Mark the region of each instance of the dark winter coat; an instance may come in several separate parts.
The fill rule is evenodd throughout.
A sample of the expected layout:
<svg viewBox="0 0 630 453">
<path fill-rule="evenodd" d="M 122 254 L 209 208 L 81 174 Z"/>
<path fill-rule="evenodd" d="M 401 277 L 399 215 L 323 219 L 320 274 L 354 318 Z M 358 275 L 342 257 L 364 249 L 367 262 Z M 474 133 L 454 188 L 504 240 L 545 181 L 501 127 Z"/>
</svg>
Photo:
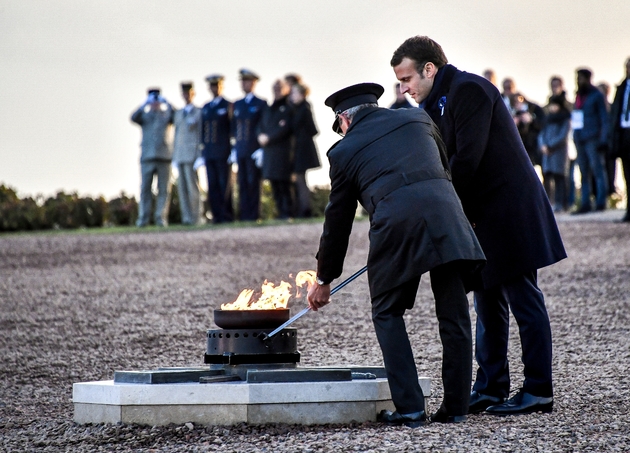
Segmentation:
<svg viewBox="0 0 630 453">
<path fill-rule="evenodd" d="M 567 175 L 569 170 L 568 145 L 568 138 L 570 131 L 570 122 L 571 112 L 565 109 L 562 109 L 556 113 L 548 113 L 545 117 L 545 123 L 538 137 L 539 147 L 547 146 L 549 153 L 542 155 L 542 163 L 541 165 L 543 174 Z"/>
<path fill-rule="evenodd" d="M 609 140 L 609 145 L 612 158 L 613 157 L 629 157 L 623 155 L 623 151 L 621 145 L 621 133 L 622 129 L 620 125 L 624 99 L 626 90 L 630 90 L 630 86 L 628 86 L 627 81 L 629 79 L 624 79 L 621 84 L 617 86 L 614 99 L 611 106 L 610 117 Z M 626 177 L 630 180 L 630 174 Z"/>
<path fill-rule="evenodd" d="M 275 101 L 263 114 L 260 125 L 260 133 L 268 134 L 269 140 L 267 145 L 263 148 L 264 152 L 262 172 L 263 178 L 271 180 L 290 181 L 293 167 L 293 136 L 292 132 L 293 114 L 292 109 L 288 103 L 287 98 L 284 97 Z"/>
<path fill-rule="evenodd" d="M 488 260 L 482 272 L 484 287 L 488 288 L 502 283 L 512 277 L 550 265 L 566 257 L 564 248 L 548 198 L 531 163 L 512 118 L 496 87 L 484 78 L 457 70 L 453 65 L 447 65 L 439 70 L 432 91 L 423 105 L 439 127 L 448 152 L 454 186 Z"/>
<path fill-rule="evenodd" d="M 605 99 L 602 93 L 596 87 L 591 86 L 587 91 L 583 102 L 579 109 L 575 106 L 573 111 L 581 110 L 583 113 L 583 128 L 579 129 L 574 129 L 573 134 L 574 141 L 578 142 L 595 141 L 600 146 L 607 146 L 608 142 L 609 122 Z"/>
<path fill-rule="evenodd" d="M 318 134 L 318 130 L 315 124 L 310 104 L 306 101 L 304 101 L 294 107 L 293 124 L 293 131 L 295 138 L 295 146 L 294 169 L 294 173 L 303 173 L 312 168 L 317 168 L 321 166 L 316 146 L 313 139 Z"/>
<path fill-rule="evenodd" d="M 331 188 L 330 199 L 325 211 L 325 221 L 318 254 L 318 276 L 325 281 L 331 281 L 341 275 L 358 200 L 370 215 L 370 246 L 368 260 L 368 276 L 372 298 L 428 271 L 441 264 L 462 260 L 465 281 L 469 281 L 485 259 L 484 255 L 472 229 L 464 214 L 459 200 L 451 183 L 445 153 L 442 158 L 436 140 L 440 135 L 426 113 L 419 109 L 392 110 L 374 107 L 358 111 L 344 137 L 329 150 Z"/>
</svg>

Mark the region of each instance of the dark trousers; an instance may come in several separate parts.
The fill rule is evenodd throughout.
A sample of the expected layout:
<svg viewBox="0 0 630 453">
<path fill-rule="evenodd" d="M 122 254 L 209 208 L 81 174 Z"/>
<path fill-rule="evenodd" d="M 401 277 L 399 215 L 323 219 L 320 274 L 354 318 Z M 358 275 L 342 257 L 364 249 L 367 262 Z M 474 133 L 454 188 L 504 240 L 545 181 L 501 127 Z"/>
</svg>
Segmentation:
<svg viewBox="0 0 630 453">
<path fill-rule="evenodd" d="M 444 391 L 443 403 L 449 415 L 465 415 L 468 410 L 472 370 L 472 338 L 468 302 L 457 264 L 449 263 L 430 270 L 432 288 L 435 299 L 436 312 L 443 349 L 442 376 Z M 417 369 L 403 318 L 405 311 L 413 307 L 420 279 L 417 277 L 372 299 L 372 317 L 376 333 L 382 352 L 387 376 L 393 402 L 398 412 L 405 414 L 425 410 L 424 398 L 418 382 Z"/>
<path fill-rule="evenodd" d="M 213 223 L 218 223 L 231 222 L 233 218 L 231 171 L 231 164 L 228 164 L 226 159 L 205 159 L 208 182 L 208 202 L 213 218 Z"/>
<path fill-rule="evenodd" d="M 270 180 L 275 203 L 278 214 L 278 218 L 283 219 L 287 219 L 293 215 L 293 206 L 292 185 L 291 181 L 275 180 Z"/>
<path fill-rule="evenodd" d="M 510 390 L 509 367 L 507 357 L 509 334 L 509 310 L 511 310 L 518 325 L 522 349 L 522 359 L 524 366 L 524 377 L 523 390 L 536 396 L 547 397 L 553 396 L 552 379 L 552 342 L 550 324 L 542 293 L 537 286 L 537 271 L 532 271 L 519 276 L 495 287 L 474 293 L 475 307 L 477 313 L 475 357 L 479 367 L 473 389 L 483 394 L 502 397 L 508 397 Z"/>
<path fill-rule="evenodd" d="M 608 190 L 608 185 L 605 167 L 604 156 L 597 150 L 597 140 L 588 140 L 583 142 L 577 141 L 575 143 L 577 154 L 577 161 L 581 175 L 581 208 L 591 208 L 590 198 L 592 192 L 596 196 L 596 209 L 605 209 Z M 595 187 L 591 191 L 591 180 L 593 177 L 595 181 Z"/>
<path fill-rule="evenodd" d="M 249 221 L 253 221 L 257 220 L 259 216 L 260 190 L 261 170 L 256 166 L 254 160 L 248 156 L 242 158 L 238 158 L 238 173 L 237 178 L 239 186 L 239 198 L 240 220 Z"/>
<path fill-rule="evenodd" d="M 296 173 L 295 190 L 295 217 L 300 218 L 306 218 L 311 217 L 312 213 L 311 202 L 311 192 L 306 182 L 306 172 Z"/>
<path fill-rule="evenodd" d="M 553 203 L 553 208 L 555 212 L 563 209 L 568 209 L 565 192 L 566 186 L 565 176 L 561 174 L 545 173 L 543 180 L 544 188 L 551 203 Z"/>
<path fill-rule="evenodd" d="M 621 130 L 621 135 L 620 150 L 623 173 L 625 183 L 626 187 L 626 195 L 630 194 L 630 128 Z M 627 205 L 626 215 L 625 218 L 630 219 L 630 202 L 628 202 Z"/>
</svg>

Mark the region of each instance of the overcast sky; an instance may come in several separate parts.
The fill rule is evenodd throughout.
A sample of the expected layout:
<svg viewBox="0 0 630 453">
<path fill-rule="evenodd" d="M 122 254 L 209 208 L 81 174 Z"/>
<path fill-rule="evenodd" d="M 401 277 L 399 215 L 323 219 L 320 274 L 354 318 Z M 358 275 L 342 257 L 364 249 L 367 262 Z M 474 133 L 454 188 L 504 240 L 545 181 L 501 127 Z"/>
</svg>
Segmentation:
<svg viewBox="0 0 630 453">
<path fill-rule="evenodd" d="M 160 86 L 165 97 L 178 108 L 183 106 L 178 83 L 192 79 L 197 89 L 196 104 L 201 106 L 210 99 L 203 77 L 211 73 L 224 73 L 227 99 L 241 98 L 238 70 L 246 66 L 261 76 L 256 93 L 270 101 L 272 81 L 289 72 L 298 72 L 312 89 L 311 98 L 320 132 L 316 142 L 323 160 L 327 149 L 338 138 L 330 129 L 333 115 L 322 103 L 329 94 L 350 84 L 368 81 L 380 83 L 387 88 L 380 105 L 389 105 L 393 100 L 394 75 L 389 65 L 392 53 L 407 37 L 426 34 L 441 44 L 450 62 L 462 70 L 477 73 L 492 67 L 500 78 L 514 77 L 519 92 L 543 104 L 548 94 L 548 78 L 555 73 L 564 77 L 573 100 L 574 70 L 583 65 L 593 69 L 595 82 L 606 81 L 614 86 L 624 76 L 624 61 L 630 54 L 630 0 L 530 0 L 521 2 L 453 0 L 378 1 L 374 0 L 242 0 L 238 1 L 94 0 L 0 0 L 0 182 L 16 188 L 21 196 L 78 191 L 80 195 L 114 197 L 122 191 L 138 196 L 140 128 L 129 121 L 130 114 L 144 100 L 147 86 Z M 310 183 L 327 184 L 327 167 L 310 175 Z"/>
</svg>

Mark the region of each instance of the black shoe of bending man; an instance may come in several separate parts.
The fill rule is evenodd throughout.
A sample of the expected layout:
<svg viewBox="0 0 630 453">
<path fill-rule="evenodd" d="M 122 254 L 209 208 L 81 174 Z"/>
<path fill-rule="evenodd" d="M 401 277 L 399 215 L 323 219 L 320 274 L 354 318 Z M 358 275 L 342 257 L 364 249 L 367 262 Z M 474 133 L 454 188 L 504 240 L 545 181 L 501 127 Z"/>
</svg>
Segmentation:
<svg viewBox="0 0 630 453">
<path fill-rule="evenodd" d="M 397 426 L 404 425 L 411 428 L 416 428 L 425 424 L 426 422 L 426 416 L 425 411 L 421 411 L 407 414 L 401 414 L 396 411 L 394 412 L 383 410 L 377 415 L 377 421 L 392 426 Z"/>
<path fill-rule="evenodd" d="M 466 415 L 449 415 L 443 403 L 438 410 L 438 411 L 430 416 L 430 421 L 433 423 L 437 422 L 440 423 L 460 423 L 466 421 L 467 417 Z"/>
<path fill-rule="evenodd" d="M 536 412 L 550 413 L 553 409 L 553 397 L 541 397 L 535 396 L 526 392 L 521 389 L 516 395 L 501 404 L 490 406 L 485 410 L 489 414 L 501 416 L 525 414 Z"/>
<path fill-rule="evenodd" d="M 505 398 L 487 395 L 479 393 L 476 391 L 472 391 L 470 397 L 470 402 L 469 407 L 468 414 L 474 414 L 482 412 L 486 410 L 490 406 L 502 404 L 505 400 Z"/>
</svg>

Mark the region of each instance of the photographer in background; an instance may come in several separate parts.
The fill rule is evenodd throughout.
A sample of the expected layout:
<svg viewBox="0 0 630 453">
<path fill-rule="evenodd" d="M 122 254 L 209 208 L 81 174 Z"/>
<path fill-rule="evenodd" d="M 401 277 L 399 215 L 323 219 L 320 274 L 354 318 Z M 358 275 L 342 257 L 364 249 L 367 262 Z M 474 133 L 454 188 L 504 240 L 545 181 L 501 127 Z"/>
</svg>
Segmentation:
<svg viewBox="0 0 630 453">
<path fill-rule="evenodd" d="M 132 114 L 131 121 L 141 126 L 142 131 L 141 152 L 140 162 L 141 166 L 141 183 L 139 213 L 136 226 L 141 227 L 148 225 L 151 214 L 152 194 L 152 185 L 154 176 L 157 176 L 157 185 L 158 191 L 154 215 L 154 223 L 158 226 L 166 226 L 168 211 L 168 198 L 170 190 L 169 184 L 172 153 L 172 149 L 169 137 L 170 127 L 173 123 L 174 117 L 174 111 L 172 107 L 160 94 L 160 88 L 149 88 L 148 96 L 144 103 Z"/>
</svg>

